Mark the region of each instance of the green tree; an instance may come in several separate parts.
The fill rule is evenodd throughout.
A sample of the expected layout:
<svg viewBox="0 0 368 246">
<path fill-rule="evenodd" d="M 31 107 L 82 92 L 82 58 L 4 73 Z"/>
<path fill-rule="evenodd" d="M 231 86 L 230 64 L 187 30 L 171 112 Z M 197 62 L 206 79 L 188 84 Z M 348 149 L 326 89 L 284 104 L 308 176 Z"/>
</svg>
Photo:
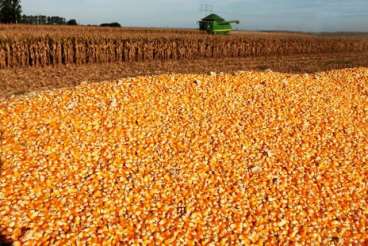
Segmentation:
<svg viewBox="0 0 368 246">
<path fill-rule="evenodd" d="M 0 0 L 0 22 L 3 23 L 17 23 L 20 21 L 22 12 L 20 0 Z"/>
<path fill-rule="evenodd" d="M 121 24 L 117 22 L 112 22 L 114 23 L 103 23 L 99 25 L 102 27 L 121 27 Z"/>
<path fill-rule="evenodd" d="M 69 22 L 68 20 L 66 24 L 69 25 L 78 25 L 77 21 L 74 19 L 70 19 Z"/>
</svg>

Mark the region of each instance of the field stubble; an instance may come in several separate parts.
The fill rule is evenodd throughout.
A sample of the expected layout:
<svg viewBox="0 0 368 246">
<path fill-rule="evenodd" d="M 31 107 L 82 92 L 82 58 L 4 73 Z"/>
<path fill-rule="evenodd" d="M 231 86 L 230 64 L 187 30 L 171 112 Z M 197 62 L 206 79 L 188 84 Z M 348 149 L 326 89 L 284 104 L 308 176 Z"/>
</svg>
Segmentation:
<svg viewBox="0 0 368 246">
<path fill-rule="evenodd" d="M 22 68 L 4 69 L 0 70 L 0 98 L 24 94 L 34 91 L 44 90 L 78 85 L 82 82 L 95 82 L 112 80 L 143 75 L 154 75 L 168 73 L 207 73 L 214 72 L 221 73 L 252 70 L 260 71 L 268 69 L 279 72 L 292 73 L 312 73 L 334 69 L 368 66 L 367 52 L 362 52 L 358 53 L 348 53 L 304 55 L 272 56 L 253 57 L 243 58 L 203 59 L 176 61 L 151 61 L 124 63 L 102 64 L 68 65 L 62 65 L 33 68 Z"/>
</svg>

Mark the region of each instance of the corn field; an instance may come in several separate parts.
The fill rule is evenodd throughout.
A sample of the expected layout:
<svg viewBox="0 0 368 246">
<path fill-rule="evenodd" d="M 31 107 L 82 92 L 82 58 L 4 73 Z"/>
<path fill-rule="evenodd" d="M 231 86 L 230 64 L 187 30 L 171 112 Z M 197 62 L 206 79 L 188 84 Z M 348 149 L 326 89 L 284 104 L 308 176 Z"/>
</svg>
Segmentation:
<svg viewBox="0 0 368 246">
<path fill-rule="evenodd" d="M 322 53 L 353 52 L 362 52 L 368 50 L 368 39 L 357 37 L 353 38 L 339 37 L 329 37 L 306 35 L 268 35 L 236 34 L 228 36 L 210 36 L 194 30 L 184 30 L 180 31 L 170 30 L 156 30 L 124 29 L 120 31 L 108 29 L 88 28 L 84 29 L 80 27 L 55 29 L 47 27 L 30 27 L 31 31 L 22 26 L 17 31 L 4 28 L 0 28 L 0 68 L 8 68 L 32 66 L 32 67 L 63 64 L 86 64 L 128 62 L 162 60 L 175 60 L 207 58 L 242 57 L 252 57 L 274 55 L 313 54 Z"/>
</svg>

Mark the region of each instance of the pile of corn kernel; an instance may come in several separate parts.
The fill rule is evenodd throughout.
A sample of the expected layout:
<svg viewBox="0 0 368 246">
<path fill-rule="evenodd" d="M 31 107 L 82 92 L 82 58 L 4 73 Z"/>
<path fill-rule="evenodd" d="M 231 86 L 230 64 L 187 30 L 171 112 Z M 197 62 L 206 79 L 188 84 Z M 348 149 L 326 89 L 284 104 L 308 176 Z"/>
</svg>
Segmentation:
<svg viewBox="0 0 368 246">
<path fill-rule="evenodd" d="M 129 78 L 113 82 L 93 83 L 85 82 L 76 87 L 31 93 L 0 100 L 0 233 L 18 245 L 26 243 L 68 245 L 80 242 L 91 244 L 126 244 L 130 243 L 166 245 L 221 244 L 307 244 L 365 244 L 368 240 L 368 69 L 357 68 L 313 74 L 285 74 L 270 72 L 238 72 L 234 74 L 188 75 L 167 74 L 158 76 Z"/>
</svg>

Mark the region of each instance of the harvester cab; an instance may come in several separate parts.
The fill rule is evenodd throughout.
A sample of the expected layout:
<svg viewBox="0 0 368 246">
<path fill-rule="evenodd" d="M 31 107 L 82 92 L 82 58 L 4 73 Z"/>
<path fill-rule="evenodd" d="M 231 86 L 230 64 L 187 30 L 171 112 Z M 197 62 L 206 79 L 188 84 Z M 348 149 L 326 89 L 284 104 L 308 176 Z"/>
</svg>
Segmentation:
<svg viewBox="0 0 368 246">
<path fill-rule="evenodd" d="M 199 21 L 199 29 L 203 31 L 205 31 L 211 34 L 227 34 L 231 31 L 233 30 L 231 24 L 236 23 L 234 24 L 238 24 L 241 23 L 237 20 L 235 20 L 227 21 L 221 17 L 215 14 L 211 14 Z"/>
</svg>

